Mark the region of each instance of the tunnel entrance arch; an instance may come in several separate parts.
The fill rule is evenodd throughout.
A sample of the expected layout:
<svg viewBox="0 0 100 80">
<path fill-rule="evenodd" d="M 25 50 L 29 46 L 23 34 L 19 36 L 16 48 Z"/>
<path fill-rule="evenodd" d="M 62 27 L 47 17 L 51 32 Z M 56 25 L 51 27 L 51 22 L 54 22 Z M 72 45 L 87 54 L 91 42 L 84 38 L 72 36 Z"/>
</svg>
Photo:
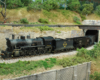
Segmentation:
<svg viewBox="0 0 100 80">
<path fill-rule="evenodd" d="M 93 35 L 97 38 L 95 38 L 95 42 L 98 42 L 98 38 L 99 32 L 98 30 L 87 30 L 85 34 L 86 36 L 89 35 Z"/>
</svg>

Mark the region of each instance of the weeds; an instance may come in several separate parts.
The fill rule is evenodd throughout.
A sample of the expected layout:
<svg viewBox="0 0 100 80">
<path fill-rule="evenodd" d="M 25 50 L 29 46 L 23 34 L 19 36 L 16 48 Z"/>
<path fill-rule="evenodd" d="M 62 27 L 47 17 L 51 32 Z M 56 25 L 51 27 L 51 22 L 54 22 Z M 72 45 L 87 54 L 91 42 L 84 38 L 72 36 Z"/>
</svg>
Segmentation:
<svg viewBox="0 0 100 80">
<path fill-rule="evenodd" d="M 64 67 L 75 65 L 79 63 L 81 63 L 87 61 L 83 58 L 79 57 L 74 57 L 72 58 L 67 58 L 59 59 L 57 63 L 58 65 L 62 65 Z"/>
<path fill-rule="evenodd" d="M 76 16 L 74 16 L 73 19 L 74 22 L 78 24 L 81 24 L 80 19 Z"/>
<path fill-rule="evenodd" d="M 40 23 L 44 23 L 48 24 L 50 22 L 48 21 L 50 20 L 41 18 L 38 20 Z"/>
<path fill-rule="evenodd" d="M 44 67 L 45 69 L 50 68 L 54 66 L 56 62 L 56 58 L 51 58 L 47 59 L 38 61 L 19 61 L 15 63 L 10 64 L 0 63 L 0 67 L 1 71 L 0 69 L 0 75 L 6 75 L 15 73 L 18 74 L 25 70 L 26 71 L 34 70 L 35 69 L 39 67 Z"/>
<path fill-rule="evenodd" d="M 20 19 L 20 22 L 24 24 L 28 24 L 30 22 L 26 19 L 28 18 L 24 18 Z"/>
<path fill-rule="evenodd" d="M 38 29 L 39 27 L 40 31 L 45 31 L 49 30 L 53 31 L 54 29 L 47 26 L 39 26 Z"/>
<path fill-rule="evenodd" d="M 49 18 L 52 19 L 50 18 L 58 17 L 57 14 L 50 12 L 46 10 L 43 10 L 43 14 Z"/>
<path fill-rule="evenodd" d="M 93 72 L 95 73 L 90 75 L 90 80 L 100 80 L 100 73 L 97 72 Z"/>
</svg>

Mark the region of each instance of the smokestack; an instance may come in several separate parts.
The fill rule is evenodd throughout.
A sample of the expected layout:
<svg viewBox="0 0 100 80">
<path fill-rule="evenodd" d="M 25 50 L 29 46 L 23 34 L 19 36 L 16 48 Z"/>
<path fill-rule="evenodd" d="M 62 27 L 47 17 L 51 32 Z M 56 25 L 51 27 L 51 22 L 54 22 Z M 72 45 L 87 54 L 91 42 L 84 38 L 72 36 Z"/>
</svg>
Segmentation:
<svg viewBox="0 0 100 80">
<path fill-rule="evenodd" d="M 30 39 L 30 35 L 27 35 L 27 39 Z"/>
<path fill-rule="evenodd" d="M 12 39 L 15 39 L 15 35 L 13 33 L 12 35 Z"/>
<path fill-rule="evenodd" d="M 22 36 L 19 38 L 25 40 L 25 36 Z"/>
<path fill-rule="evenodd" d="M 16 38 L 19 39 L 19 37 Z"/>
</svg>

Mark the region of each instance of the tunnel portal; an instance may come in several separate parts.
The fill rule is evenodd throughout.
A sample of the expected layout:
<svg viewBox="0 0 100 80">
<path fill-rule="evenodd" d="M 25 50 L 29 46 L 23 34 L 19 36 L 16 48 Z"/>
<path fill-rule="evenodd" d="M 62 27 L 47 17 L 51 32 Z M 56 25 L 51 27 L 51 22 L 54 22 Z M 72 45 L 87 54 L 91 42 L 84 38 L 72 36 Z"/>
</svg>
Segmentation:
<svg viewBox="0 0 100 80">
<path fill-rule="evenodd" d="M 95 38 L 95 42 L 98 42 L 98 38 L 99 32 L 98 30 L 87 30 L 85 34 L 86 36 L 89 35 L 93 35 L 97 38 Z"/>
</svg>

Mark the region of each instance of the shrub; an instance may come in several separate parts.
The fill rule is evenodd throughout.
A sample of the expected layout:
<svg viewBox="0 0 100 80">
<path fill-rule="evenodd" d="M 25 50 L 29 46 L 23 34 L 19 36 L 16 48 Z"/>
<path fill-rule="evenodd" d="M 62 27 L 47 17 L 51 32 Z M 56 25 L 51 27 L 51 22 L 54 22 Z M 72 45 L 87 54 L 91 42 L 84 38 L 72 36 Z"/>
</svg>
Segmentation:
<svg viewBox="0 0 100 80">
<path fill-rule="evenodd" d="M 82 20 L 83 21 L 87 18 L 83 15 L 81 13 L 80 16 Z"/>
<path fill-rule="evenodd" d="M 75 65 L 79 63 L 81 63 L 87 61 L 83 58 L 79 57 L 74 57 L 72 58 L 67 58 L 59 59 L 57 62 L 58 65 L 62 65 L 64 67 Z"/>
<path fill-rule="evenodd" d="M 27 10 L 33 10 L 31 9 L 37 10 L 41 10 L 42 8 L 42 4 L 39 2 L 35 1 L 35 2 L 30 3 L 27 8 Z"/>
<path fill-rule="evenodd" d="M 91 59 L 91 53 L 87 50 L 84 48 L 80 48 L 82 49 L 77 49 L 78 52 L 76 56 L 79 57 L 85 58 L 85 59 L 90 61 Z"/>
<path fill-rule="evenodd" d="M 58 9 L 58 5 L 56 1 L 52 0 L 54 1 L 50 0 L 46 0 L 48 1 L 44 1 L 43 4 L 43 9 L 48 11 Z"/>
<path fill-rule="evenodd" d="M 48 30 L 52 30 L 54 29 L 47 26 L 39 26 L 38 28 L 42 31 Z"/>
<path fill-rule="evenodd" d="M 47 23 L 48 24 L 49 23 L 48 19 L 39 18 L 41 19 L 37 20 L 41 23 Z"/>
<path fill-rule="evenodd" d="M 80 21 L 80 19 L 76 16 L 74 16 L 73 19 L 73 21 L 77 23 L 77 24 L 81 24 Z"/>
<path fill-rule="evenodd" d="M 100 5 L 96 7 L 96 11 L 95 11 L 99 16 L 100 14 Z"/>
<path fill-rule="evenodd" d="M 22 0 L 7 0 L 6 5 L 7 3 L 7 8 L 12 9 L 20 7 L 23 7 L 25 5 L 20 1 Z"/>
<path fill-rule="evenodd" d="M 84 15 L 89 14 L 91 14 L 93 10 L 93 3 L 89 3 L 91 4 L 84 4 L 83 7 L 84 7 L 82 11 L 82 14 L 86 14 Z"/>
<path fill-rule="evenodd" d="M 78 57 L 82 57 L 88 59 L 86 60 L 91 60 L 93 57 L 95 59 L 99 57 L 100 55 L 100 42 L 98 43 L 93 47 L 95 48 L 91 50 L 87 50 L 83 48 L 79 49 L 77 49 L 78 53 L 77 54 Z"/>
<path fill-rule="evenodd" d="M 22 18 L 24 19 L 20 19 L 20 22 L 24 24 L 28 24 L 30 22 L 26 19 L 28 18 Z"/>
<path fill-rule="evenodd" d="M 79 0 L 69 0 L 67 1 L 68 5 L 68 6 L 70 10 L 79 12 L 80 4 Z"/>
<path fill-rule="evenodd" d="M 90 75 L 90 80 L 100 80 L 100 73 L 96 72 L 94 74 Z"/>
</svg>

